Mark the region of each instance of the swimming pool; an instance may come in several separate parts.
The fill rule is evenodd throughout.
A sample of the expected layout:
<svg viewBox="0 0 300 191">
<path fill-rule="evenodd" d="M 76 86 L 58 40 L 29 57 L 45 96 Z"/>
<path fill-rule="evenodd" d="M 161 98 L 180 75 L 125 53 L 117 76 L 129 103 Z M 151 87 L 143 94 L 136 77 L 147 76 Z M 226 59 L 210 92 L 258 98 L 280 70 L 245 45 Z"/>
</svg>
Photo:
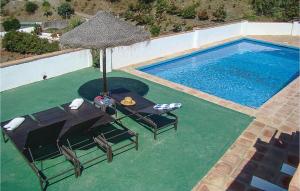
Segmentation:
<svg viewBox="0 0 300 191">
<path fill-rule="evenodd" d="M 261 41 L 244 38 L 204 50 L 194 52 L 190 54 L 179 57 L 147 66 L 138 68 L 141 71 L 160 77 L 164 79 L 196 89 L 240 104 L 254 108 L 259 107 L 299 75 L 299 49 L 294 47 L 284 46 L 274 44 Z"/>
</svg>

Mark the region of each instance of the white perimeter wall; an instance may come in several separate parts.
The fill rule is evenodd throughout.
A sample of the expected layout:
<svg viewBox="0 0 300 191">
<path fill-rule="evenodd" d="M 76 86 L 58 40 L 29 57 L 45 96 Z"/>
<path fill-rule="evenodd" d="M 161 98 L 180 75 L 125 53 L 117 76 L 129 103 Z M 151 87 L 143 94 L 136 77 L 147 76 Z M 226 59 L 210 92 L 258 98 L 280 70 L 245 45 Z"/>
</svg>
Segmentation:
<svg viewBox="0 0 300 191">
<path fill-rule="evenodd" d="M 262 23 L 250 22 L 245 25 L 244 33 L 248 35 L 291 35 L 292 33 L 293 24 L 291 23 Z"/>
<path fill-rule="evenodd" d="M 242 21 L 237 23 L 221 26 L 202 29 L 195 29 L 194 31 L 152 39 L 147 42 L 143 42 L 128 46 L 112 48 L 106 50 L 107 55 L 106 59 L 108 72 L 111 68 L 116 69 L 130 65 L 139 63 L 153 59 L 170 55 L 194 48 L 198 48 L 201 46 L 234 37 L 250 35 L 300 35 L 300 26 L 299 22 L 289 23 L 266 23 Z M 73 52 L 51 57 L 45 58 L 7 67 L 0 68 L 1 82 L 1 87 L 0 91 L 2 91 L 23 85 L 42 80 L 42 77 L 45 73 L 49 78 L 84 68 L 92 66 L 92 58 L 89 50 L 81 50 L 79 51 Z"/>
<path fill-rule="evenodd" d="M 242 35 L 242 24 L 245 22 L 241 22 L 239 23 L 231 24 L 222 26 L 204 29 L 199 29 L 195 30 L 195 34 L 193 48 L 198 48 L 203 45 L 216 42 L 235 37 Z"/>
<path fill-rule="evenodd" d="M 86 49 L 85 50 L 81 50 L 58 55 L 54 56 L 31 61 L 20 64 L 13 65 L 1 68 L 0 69 L 0 90 L 2 91 L 6 90 L 27 84 L 43 80 L 43 75 L 47 75 L 48 78 L 50 78 L 81 69 L 92 66 L 92 60 L 90 50 Z"/>
<path fill-rule="evenodd" d="M 239 36 L 254 35 L 300 35 L 300 25 L 298 22 L 290 23 L 264 23 L 243 21 L 241 22 L 216 27 L 201 29 L 196 29 L 192 32 L 185 33 L 181 34 L 153 39 L 148 42 L 139 43 L 129 46 L 112 48 L 107 50 L 107 63 L 108 67 L 107 71 L 110 71 L 110 68 L 117 69 L 130 65 L 169 55 L 194 48 L 198 48 L 201 46 L 212 43 Z"/>
<path fill-rule="evenodd" d="M 111 65 L 113 69 L 117 69 L 126 66 L 137 63 L 172 54 L 193 48 L 194 32 L 187 32 L 189 33 L 184 33 L 176 35 L 165 37 L 153 39 L 147 42 L 136 43 L 136 44 L 130 46 L 118 47 L 110 49 L 107 49 L 106 54 L 107 52 L 107 65 Z"/>
</svg>

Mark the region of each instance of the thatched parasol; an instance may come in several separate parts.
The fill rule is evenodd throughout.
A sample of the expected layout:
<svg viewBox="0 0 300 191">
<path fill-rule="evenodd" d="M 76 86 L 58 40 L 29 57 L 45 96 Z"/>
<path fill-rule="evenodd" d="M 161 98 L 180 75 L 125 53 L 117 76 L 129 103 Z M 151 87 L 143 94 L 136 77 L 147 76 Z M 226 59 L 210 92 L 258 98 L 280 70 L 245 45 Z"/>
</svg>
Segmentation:
<svg viewBox="0 0 300 191">
<path fill-rule="evenodd" d="M 60 43 L 67 46 L 74 48 L 84 48 L 103 49 L 103 55 L 102 57 L 103 61 L 103 90 L 105 94 L 108 92 L 107 86 L 106 71 L 106 53 L 105 49 L 120 46 L 125 46 L 150 39 L 149 33 L 138 27 L 117 18 L 113 15 L 107 12 L 103 11 L 99 11 L 96 15 L 86 22 L 82 24 L 70 31 L 62 35 L 60 39 Z"/>
</svg>

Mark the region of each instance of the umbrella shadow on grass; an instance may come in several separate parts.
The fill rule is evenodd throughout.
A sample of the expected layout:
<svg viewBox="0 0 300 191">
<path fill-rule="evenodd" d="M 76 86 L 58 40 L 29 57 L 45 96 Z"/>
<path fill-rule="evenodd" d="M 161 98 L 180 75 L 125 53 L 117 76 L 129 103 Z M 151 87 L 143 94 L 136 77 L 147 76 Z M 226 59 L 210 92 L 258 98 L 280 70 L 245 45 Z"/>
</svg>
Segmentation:
<svg viewBox="0 0 300 191">
<path fill-rule="evenodd" d="M 118 88 L 125 88 L 142 96 L 146 95 L 147 94 L 149 90 L 149 86 L 143 82 L 135 79 L 130 78 L 118 77 L 109 77 L 107 78 L 108 82 L 108 89 L 111 90 Z M 103 91 L 103 82 L 102 78 L 100 79 L 95 79 L 87 82 L 81 86 L 78 90 L 79 95 L 84 98 L 90 101 L 91 101 Z"/>
</svg>

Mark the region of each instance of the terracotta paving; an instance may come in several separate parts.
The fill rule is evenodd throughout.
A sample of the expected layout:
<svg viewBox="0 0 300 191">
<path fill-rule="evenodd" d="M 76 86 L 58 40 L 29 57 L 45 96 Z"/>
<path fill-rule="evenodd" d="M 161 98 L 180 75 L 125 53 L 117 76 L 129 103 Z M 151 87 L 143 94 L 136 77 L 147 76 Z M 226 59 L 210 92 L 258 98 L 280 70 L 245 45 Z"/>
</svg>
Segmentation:
<svg viewBox="0 0 300 191">
<path fill-rule="evenodd" d="M 200 91 L 177 84 L 139 71 L 133 68 L 155 62 L 191 52 L 196 50 L 195 49 L 167 57 L 157 59 L 122 69 L 127 72 L 187 93 L 214 103 L 255 117 L 255 119 L 244 131 L 237 139 L 234 143 L 204 177 L 198 183 L 193 189 L 195 191 L 243 190 L 260 190 L 251 186 L 250 183 L 253 175 L 264 179 L 276 184 L 283 188 L 287 189 L 292 177 L 280 172 L 280 169 L 283 162 L 295 167 L 299 165 L 299 139 L 300 117 L 300 81 L 299 77 L 292 82 L 259 108 L 255 109 L 243 106 L 205 93 Z M 254 38 L 272 42 L 288 44 L 300 47 L 300 37 L 282 36 L 250 36 L 250 38 Z M 290 189 L 294 191 L 300 188 L 299 181 L 294 181 Z M 220 44 L 233 39 L 230 39 L 225 41 L 219 42 Z M 207 46 L 199 48 L 207 48 Z"/>
</svg>

